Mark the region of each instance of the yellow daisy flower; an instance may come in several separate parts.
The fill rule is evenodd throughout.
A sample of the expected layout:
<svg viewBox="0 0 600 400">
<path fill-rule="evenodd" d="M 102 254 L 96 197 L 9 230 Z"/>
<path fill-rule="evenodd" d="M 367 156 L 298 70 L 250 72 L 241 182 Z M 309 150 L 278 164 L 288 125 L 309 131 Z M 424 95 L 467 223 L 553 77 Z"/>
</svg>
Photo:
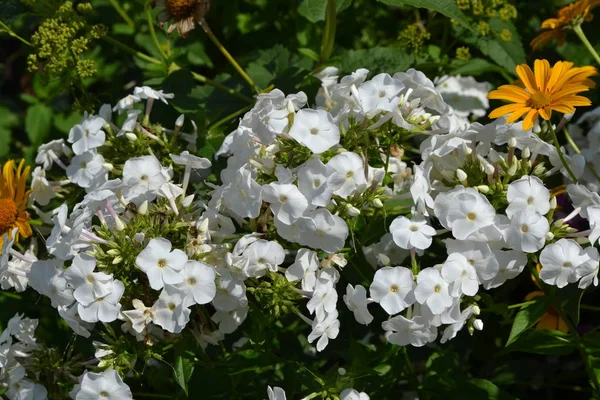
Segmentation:
<svg viewBox="0 0 600 400">
<path fill-rule="evenodd" d="M 573 25 L 591 21 L 594 16 L 589 12 L 600 5 L 600 0 L 579 0 L 564 7 L 558 11 L 556 18 L 552 18 L 545 20 L 540 27 L 547 30 L 542 32 L 530 42 L 532 48 L 536 49 L 542 47 L 555 38 L 558 45 L 564 44 L 565 40 L 565 29 L 572 28 Z"/>
<path fill-rule="evenodd" d="M 489 114 L 489 118 L 496 118 L 509 114 L 507 122 L 512 123 L 523 117 L 523 130 L 530 130 L 539 116 L 546 120 L 550 120 L 552 111 L 556 111 L 566 114 L 573 113 L 576 106 L 591 106 L 591 101 L 585 97 L 576 95 L 596 85 L 589 78 L 597 73 L 596 68 L 590 66 L 582 67 L 573 67 L 573 63 L 569 62 L 559 61 L 552 68 L 547 60 L 535 60 L 534 71 L 527 65 L 523 64 L 516 67 L 516 72 L 520 79 L 516 85 L 504 85 L 488 94 L 488 99 L 498 99 L 510 101 L 516 103 L 499 107 Z"/>
<path fill-rule="evenodd" d="M 10 160 L 4 164 L 0 178 L 0 247 L 3 242 L 2 235 L 7 234 L 11 239 L 13 229 L 18 228 L 15 240 L 18 240 L 19 236 L 28 237 L 32 235 L 32 229 L 28 222 L 30 217 L 26 210 L 27 202 L 31 190 L 26 189 L 26 184 L 30 171 L 30 167 L 24 167 L 25 160 L 22 160 L 17 167 L 14 160 Z"/>
</svg>

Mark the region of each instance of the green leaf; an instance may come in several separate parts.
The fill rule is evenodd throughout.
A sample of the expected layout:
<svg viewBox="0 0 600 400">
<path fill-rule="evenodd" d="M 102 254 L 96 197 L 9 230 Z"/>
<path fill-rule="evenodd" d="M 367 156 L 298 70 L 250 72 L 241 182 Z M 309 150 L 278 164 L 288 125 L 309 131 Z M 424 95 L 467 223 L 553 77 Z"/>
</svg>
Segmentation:
<svg viewBox="0 0 600 400">
<path fill-rule="evenodd" d="M 50 107 L 42 103 L 38 103 L 28 107 L 26 114 L 25 125 L 25 130 L 32 145 L 41 145 L 51 131 L 53 112 Z"/>
<path fill-rule="evenodd" d="M 421 8 L 425 8 L 439 12 L 444 15 L 457 21 L 463 26 L 470 30 L 472 30 L 469 22 L 464 14 L 458 8 L 455 0 L 377 0 L 383 3 L 390 5 L 395 5 L 399 6 L 404 5 L 412 6 Z"/>
<path fill-rule="evenodd" d="M 566 287 L 557 290 L 555 296 L 560 302 L 560 307 L 566 312 L 568 316 L 575 326 L 577 326 L 579 322 L 580 312 L 580 304 L 584 291 L 583 289 L 579 289 L 576 285 L 567 285 Z"/>
<path fill-rule="evenodd" d="M 175 359 L 174 370 L 174 375 L 175 379 L 178 384 L 184 391 L 187 397 L 188 393 L 188 383 L 193 373 L 194 369 L 194 362 L 191 360 L 180 355 Z"/>
<path fill-rule="evenodd" d="M 0 9 L 0 20 L 7 25 L 11 25 L 20 15 L 27 12 L 28 8 L 19 0 L 3 0 Z"/>
<path fill-rule="evenodd" d="M 301 54 L 315 61 L 319 61 L 319 54 L 313 50 L 309 48 L 299 48 L 298 51 Z"/>
<path fill-rule="evenodd" d="M 456 63 L 457 66 L 452 70 L 451 69 L 450 75 L 468 75 L 475 76 L 480 75 L 487 72 L 497 70 L 498 66 L 484 59 L 480 58 L 473 58 L 469 60 L 464 62 Z"/>
<path fill-rule="evenodd" d="M 10 153 L 10 145 L 12 137 L 12 132 L 11 128 L 17 124 L 19 120 L 16 114 L 15 114 L 9 109 L 5 107 L 0 107 L 0 157 L 4 157 Z"/>
<path fill-rule="evenodd" d="M 515 317 L 508 340 L 507 341 L 506 346 L 507 346 L 516 341 L 523 332 L 535 325 L 548 310 L 548 304 L 546 296 L 535 297 L 534 303 L 522 307 Z"/>
<path fill-rule="evenodd" d="M 492 18 L 489 22 L 492 31 L 487 37 L 479 36 L 471 36 L 464 39 L 466 43 L 478 48 L 481 52 L 487 56 L 514 76 L 516 65 L 526 63 L 526 55 L 519 35 L 515 27 L 512 23 L 504 21 L 498 18 Z M 499 38 L 500 32 L 505 29 L 511 31 L 511 41 L 507 42 Z"/>
<path fill-rule="evenodd" d="M 326 11 L 327 5 L 327 0 L 303 0 L 298 9 L 299 14 L 307 19 L 311 22 L 314 23 L 325 20 Z M 352 0 L 336 0 L 336 12 L 338 13 L 350 6 Z"/>
<path fill-rule="evenodd" d="M 375 74 L 381 72 L 386 72 L 392 74 L 398 71 L 405 71 L 413 64 L 414 58 L 412 55 L 399 48 L 387 47 L 381 47 L 379 46 L 368 49 L 354 50 L 350 50 L 344 53 L 340 61 L 340 73 L 350 73 L 360 68 L 365 68 L 369 69 L 371 73 Z"/>
<path fill-rule="evenodd" d="M 570 340 L 570 335 L 559 331 L 546 329 L 540 330 L 534 329 L 526 331 L 519 336 L 519 338 L 504 349 L 505 352 L 510 352 L 517 351 L 529 353 L 549 355 L 566 355 L 571 353 L 577 348 Z"/>
</svg>

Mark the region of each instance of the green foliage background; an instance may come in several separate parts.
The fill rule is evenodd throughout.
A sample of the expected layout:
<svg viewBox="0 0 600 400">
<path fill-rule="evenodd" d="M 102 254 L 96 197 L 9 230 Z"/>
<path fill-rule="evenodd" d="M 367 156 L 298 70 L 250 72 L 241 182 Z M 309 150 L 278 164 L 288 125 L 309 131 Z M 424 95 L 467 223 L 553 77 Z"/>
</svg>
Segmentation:
<svg viewBox="0 0 600 400">
<path fill-rule="evenodd" d="M 557 292 L 579 323 L 583 343 L 571 343 L 560 332 L 531 330 L 548 306 L 542 298 L 522 308 L 507 305 L 521 303 L 526 293 L 536 289 L 524 273 L 524 277 L 482 295 L 484 330 L 471 337 L 464 330 L 449 344 L 418 349 L 387 345 L 377 326 L 362 327 L 343 312 L 340 336 L 321 354 L 311 354 L 305 338 L 310 329 L 293 314 L 275 320 L 259 303 L 252 303 L 250 317 L 236 334 L 228 336 L 223 346 L 212 346 L 203 351 L 191 337 L 175 346 L 173 364 L 164 363 L 130 379 L 136 398 L 158 398 L 164 392 L 163 398 L 254 399 L 266 397 L 266 385 L 282 386 L 293 400 L 307 393 L 352 387 L 369 393 L 372 399 L 395 399 L 418 391 L 421 399 L 591 398 L 591 392 L 576 346 L 587 348 L 600 376 L 600 333 L 597 329 L 598 310 L 579 308 L 580 293 Z M 565 45 L 532 52 L 528 43 L 537 33 L 542 20 L 551 17 L 564 2 L 555 0 L 516 1 L 517 17 L 508 21 L 497 16 L 475 15 L 472 8 L 461 10 L 453 0 L 338 0 L 335 9 L 335 36 L 325 33 L 327 0 L 214 0 L 206 19 L 213 32 L 262 90 L 275 86 L 287 93 L 304 90 L 311 102 L 320 84 L 310 73 L 330 65 L 338 67 L 341 75 L 362 67 L 374 73 L 419 69 L 431 78 L 448 74 L 472 75 L 495 86 L 513 81 L 515 65 L 539 58 L 572 60 L 576 65 L 590 65 L 594 61 L 573 35 Z M 109 38 L 94 39 L 79 58 L 93 60 L 98 71 L 90 77 L 54 76 L 28 70 L 28 56 L 37 50 L 25 44 L 45 19 L 53 17 L 65 0 L 23 1 L 3 0 L 0 11 L 0 107 L 0 160 L 25 157 L 31 165 L 39 144 L 65 136 L 86 111 L 94 112 L 102 103 L 114 103 L 139 85 L 150 85 L 176 94 L 171 107 L 158 104 L 156 117 L 167 125 L 181 113 L 197 122 L 201 134 L 197 153 L 210 158 L 250 105 L 254 93 L 199 27 L 183 40 L 175 33 L 168 37 L 156 24 L 157 9 L 150 11 L 165 60 L 153 42 L 145 10 L 149 3 L 135 0 L 91 0 L 91 10 L 82 14 L 87 28 L 100 24 L 106 27 Z M 65 348 L 73 340 L 67 327 L 57 323 L 52 308 L 29 292 L 22 297 L 3 293 L 0 297 L 0 321 L 3 325 L 17 311 L 42 320 L 38 332 L 41 340 Z M 87 360 L 94 355 L 86 341 L 76 340 L 75 349 Z M 583 25 L 593 45 L 600 44 L 600 32 L 591 25 Z M 233 343 L 244 335 L 252 341 L 243 350 L 231 351 Z M 586 292 L 582 302 L 597 305 L 597 294 Z M 469 48 L 470 60 L 455 57 L 459 47 Z M 234 95 L 204 82 L 202 76 L 229 89 Z M 481 20 L 489 24 L 490 32 L 483 36 L 479 29 Z M 148 360 L 161 353 L 167 349 L 147 350 Z M 145 60 L 118 45 L 147 55 Z M 502 40 L 502 30 L 510 31 L 510 41 Z M 341 366 L 347 371 L 342 377 L 337 371 Z M 382 310 L 376 319 L 385 319 Z M 591 95 L 595 105 L 599 97 Z"/>
</svg>

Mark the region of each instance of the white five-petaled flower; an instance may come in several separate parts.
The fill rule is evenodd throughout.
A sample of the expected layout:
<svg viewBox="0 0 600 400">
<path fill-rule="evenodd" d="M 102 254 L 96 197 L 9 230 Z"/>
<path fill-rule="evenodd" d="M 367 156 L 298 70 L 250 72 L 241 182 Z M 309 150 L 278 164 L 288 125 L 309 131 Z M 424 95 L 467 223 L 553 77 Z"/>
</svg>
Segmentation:
<svg viewBox="0 0 600 400">
<path fill-rule="evenodd" d="M 288 134 L 300 143 L 309 148 L 314 153 L 322 153 L 338 143 L 340 138 L 340 131 L 338 127 L 334 122 L 330 114 L 324 110 L 303 109 L 298 111 L 294 118 L 294 122 Z"/>
<path fill-rule="evenodd" d="M 520 250 L 526 253 L 533 253 L 538 251 L 544 246 L 546 234 L 549 232 L 549 224 L 546 218 L 532 209 L 525 209 L 514 214 L 510 220 L 510 224 L 504 229 L 503 234 L 504 239 L 510 247 L 516 250 Z"/>
<path fill-rule="evenodd" d="M 76 385 L 70 393 L 71 398 L 75 400 L 98 400 L 106 398 L 112 400 L 133 400 L 132 393 L 128 385 L 125 384 L 119 375 L 115 370 L 111 369 L 100 373 L 85 372 L 81 380 L 81 383 Z"/>
<path fill-rule="evenodd" d="M 583 264 L 589 261 L 590 257 L 583 250 L 579 244 L 573 240 L 569 239 L 559 239 L 556 243 L 550 244 L 543 249 L 540 255 L 540 262 L 542 266 L 539 276 L 545 283 L 555 285 L 560 288 L 564 287 L 569 283 L 573 283 L 579 279 L 579 267 Z"/>
<path fill-rule="evenodd" d="M 267 185 L 262 186 L 262 192 L 263 200 L 270 203 L 271 209 L 276 218 L 282 222 L 289 225 L 301 217 L 308 206 L 308 201 L 296 186 L 292 184 L 287 184 L 271 183 Z"/>
<path fill-rule="evenodd" d="M 77 155 L 79 155 L 103 145 L 105 141 L 105 133 L 102 129 L 105 123 L 104 119 L 98 116 L 88 116 L 81 123 L 74 126 L 70 129 L 68 140 L 72 144 L 73 152 Z"/>
<path fill-rule="evenodd" d="M 443 265 L 441 271 L 442 278 L 450 285 L 450 294 L 455 297 L 459 297 L 462 293 L 468 296 L 473 296 L 477 293 L 479 284 L 476 271 L 474 267 L 462 253 L 451 253 Z"/>
<path fill-rule="evenodd" d="M 398 315 L 382 323 L 382 327 L 386 332 L 386 337 L 390 343 L 403 346 L 410 345 L 417 347 L 421 347 L 428 343 L 433 342 L 437 336 L 437 328 L 429 324 L 429 322 L 425 317 L 417 316 L 412 319 L 408 319 L 401 315 Z"/>
<path fill-rule="evenodd" d="M 182 250 L 176 249 L 171 251 L 172 246 L 169 240 L 162 238 L 153 238 L 148 244 L 145 249 L 140 252 L 136 259 L 136 264 L 138 268 L 147 274 L 150 285 L 154 290 L 161 290 L 165 284 L 175 285 L 183 282 L 183 275 L 181 272 L 188 260 L 187 256 Z"/>
<path fill-rule="evenodd" d="M 448 284 L 442 277 L 438 270 L 432 267 L 421 270 L 417 276 L 417 286 L 414 291 L 414 294 L 417 302 L 427 305 L 433 314 L 437 315 L 443 313 L 446 309 L 452 305 L 453 301 L 451 296 L 448 292 Z"/>
<path fill-rule="evenodd" d="M 317 319 L 315 319 L 312 327 L 313 328 L 312 332 L 308 335 L 308 340 L 311 344 L 315 339 L 320 338 L 317 342 L 316 348 L 319 352 L 323 350 L 327 345 L 330 339 L 334 339 L 338 336 L 339 332 L 340 322 L 337 318 L 338 318 L 338 313 L 339 312 L 335 311 L 327 315 L 327 316 L 324 320 L 320 321 Z"/>
<path fill-rule="evenodd" d="M 520 179 L 513 182 L 509 185 L 507 192 L 507 199 L 509 204 L 506 210 L 506 214 L 510 219 L 513 214 L 519 211 L 527 209 L 531 209 L 542 215 L 547 214 L 550 209 L 550 193 L 539 178 L 534 176 L 525 176 Z"/>
<path fill-rule="evenodd" d="M 372 299 L 379 303 L 386 312 L 391 315 L 397 314 L 416 301 L 413 292 L 415 285 L 412 272 L 408 268 L 402 267 L 385 267 L 376 271 L 373 281 L 369 289 Z"/>
<path fill-rule="evenodd" d="M 214 299 L 216 292 L 216 286 L 215 282 L 216 274 L 214 268 L 203 262 L 192 260 L 188 260 L 182 271 L 183 282 L 176 286 L 178 290 L 185 294 L 184 305 L 189 306 L 195 304 L 206 304 Z"/>
<path fill-rule="evenodd" d="M 407 250 L 414 248 L 421 250 L 429 248 L 432 242 L 432 238 L 436 233 L 435 229 L 428 225 L 426 220 L 422 219 L 416 219 L 410 220 L 403 216 L 399 216 L 394 220 L 390 226 L 390 233 L 391 231 L 395 243 L 400 247 Z"/>
</svg>

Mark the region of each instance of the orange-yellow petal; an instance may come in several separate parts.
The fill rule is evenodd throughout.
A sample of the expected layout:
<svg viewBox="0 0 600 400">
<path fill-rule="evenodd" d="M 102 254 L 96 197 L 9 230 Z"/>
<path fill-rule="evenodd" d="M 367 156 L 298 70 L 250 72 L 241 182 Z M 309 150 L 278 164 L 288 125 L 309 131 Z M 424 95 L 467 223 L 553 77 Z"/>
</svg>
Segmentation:
<svg viewBox="0 0 600 400">
<path fill-rule="evenodd" d="M 519 77 L 527 89 L 531 93 L 537 91 L 537 87 L 535 77 L 530 67 L 525 64 L 521 64 L 516 67 L 516 72 Z"/>
<path fill-rule="evenodd" d="M 523 121 L 523 130 L 527 131 L 528 130 L 532 129 L 539 113 L 538 110 L 532 109 L 527 113 Z"/>
<path fill-rule="evenodd" d="M 525 106 L 521 104 L 508 104 L 510 105 L 505 105 L 495 109 L 489 114 L 489 118 L 496 118 L 515 112 L 524 108 Z"/>
</svg>

